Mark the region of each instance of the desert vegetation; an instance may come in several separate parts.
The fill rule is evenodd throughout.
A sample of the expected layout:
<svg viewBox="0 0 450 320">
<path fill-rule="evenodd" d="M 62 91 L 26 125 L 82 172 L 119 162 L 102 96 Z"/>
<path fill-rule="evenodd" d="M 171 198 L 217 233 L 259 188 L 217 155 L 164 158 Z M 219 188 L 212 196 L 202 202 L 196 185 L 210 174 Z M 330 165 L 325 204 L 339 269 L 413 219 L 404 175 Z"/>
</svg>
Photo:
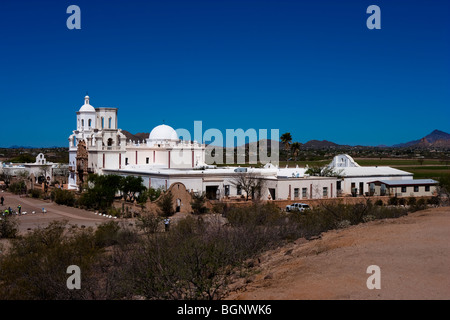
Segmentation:
<svg viewBox="0 0 450 320">
<path fill-rule="evenodd" d="M 0 255 L 0 299 L 200 299 L 223 299 L 229 292 L 231 283 L 248 276 L 259 255 L 264 252 L 300 238 L 312 239 L 329 230 L 345 227 L 378 219 L 397 218 L 430 205 L 426 201 L 410 200 L 406 205 L 373 203 L 368 199 L 356 205 L 347 205 L 338 203 L 321 205 L 301 213 L 297 212 L 285 213 L 272 203 L 257 202 L 245 207 L 214 208 L 214 213 L 221 210 L 222 214 L 205 214 L 200 210 L 180 220 L 166 232 L 162 226 L 162 220 L 167 213 L 163 211 L 137 218 L 135 226 L 110 220 L 94 229 L 69 225 L 65 222 L 54 222 L 44 228 L 39 228 L 19 236 L 15 231 L 15 221 L 3 218 L 0 222 L 0 234 L 8 240 L 10 245 Z M 80 267 L 82 278 L 82 285 L 80 290 L 69 290 L 66 286 L 67 275 L 66 270 L 69 265 L 76 265 Z"/>
</svg>

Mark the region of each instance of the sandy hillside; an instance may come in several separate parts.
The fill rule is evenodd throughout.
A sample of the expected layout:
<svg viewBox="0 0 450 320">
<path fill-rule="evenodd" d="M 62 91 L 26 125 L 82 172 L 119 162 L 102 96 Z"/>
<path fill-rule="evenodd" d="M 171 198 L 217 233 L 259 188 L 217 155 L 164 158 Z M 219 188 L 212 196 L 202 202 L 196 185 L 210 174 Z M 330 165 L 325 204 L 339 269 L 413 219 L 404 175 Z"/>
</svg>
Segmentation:
<svg viewBox="0 0 450 320">
<path fill-rule="evenodd" d="M 419 211 L 400 218 L 375 221 L 325 233 L 320 239 L 309 241 L 301 240 L 277 250 L 265 253 L 255 267 L 255 275 L 250 278 L 250 282 L 243 288 L 231 294 L 228 299 L 292 300 L 297 299 L 450 299 L 450 208 L 444 207 Z M 366 283 L 371 274 L 365 273 L 369 265 L 378 265 L 381 271 L 381 289 L 368 290 Z"/>
</svg>

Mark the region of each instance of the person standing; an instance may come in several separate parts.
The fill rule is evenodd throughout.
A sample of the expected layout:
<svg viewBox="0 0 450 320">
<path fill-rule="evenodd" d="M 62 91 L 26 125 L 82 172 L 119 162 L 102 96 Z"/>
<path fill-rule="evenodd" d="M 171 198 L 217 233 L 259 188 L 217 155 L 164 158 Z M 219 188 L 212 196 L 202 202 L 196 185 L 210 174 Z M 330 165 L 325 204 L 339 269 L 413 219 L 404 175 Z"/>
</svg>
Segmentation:
<svg viewBox="0 0 450 320">
<path fill-rule="evenodd" d="M 21 214 L 21 205 L 19 204 L 17 208 L 18 208 L 18 214 Z"/>
<path fill-rule="evenodd" d="M 5 205 L 4 204 L 4 198 L 2 195 L 0 199 L 1 206 Z"/>
<path fill-rule="evenodd" d="M 164 219 L 165 229 L 166 233 L 167 232 L 169 231 L 170 223 L 170 217 L 169 219 L 168 217 Z"/>
</svg>

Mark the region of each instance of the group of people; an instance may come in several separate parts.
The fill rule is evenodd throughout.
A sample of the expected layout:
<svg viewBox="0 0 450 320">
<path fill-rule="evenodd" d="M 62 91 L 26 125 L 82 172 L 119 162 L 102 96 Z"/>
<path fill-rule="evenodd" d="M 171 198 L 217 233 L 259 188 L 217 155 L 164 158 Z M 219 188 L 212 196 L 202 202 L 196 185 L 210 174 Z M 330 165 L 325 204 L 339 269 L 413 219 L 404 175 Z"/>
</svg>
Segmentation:
<svg viewBox="0 0 450 320">
<path fill-rule="evenodd" d="M 22 208 L 20 204 L 19 204 L 17 208 L 18 209 L 17 211 L 13 211 L 10 206 L 9 208 L 8 206 L 8 208 L 4 210 L 3 214 L 4 216 L 7 215 L 18 214 L 22 214 L 21 210 Z"/>
<path fill-rule="evenodd" d="M 22 214 L 22 206 L 19 204 L 17 207 L 17 211 L 14 211 L 10 206 L 6 209 L 3 212 L 4 217 L 6 215 L 18 214 Z M 1 196 L 0 201 L 0 205 L 3 206 L 4 206 L 5 197 Z"/>
</svg>

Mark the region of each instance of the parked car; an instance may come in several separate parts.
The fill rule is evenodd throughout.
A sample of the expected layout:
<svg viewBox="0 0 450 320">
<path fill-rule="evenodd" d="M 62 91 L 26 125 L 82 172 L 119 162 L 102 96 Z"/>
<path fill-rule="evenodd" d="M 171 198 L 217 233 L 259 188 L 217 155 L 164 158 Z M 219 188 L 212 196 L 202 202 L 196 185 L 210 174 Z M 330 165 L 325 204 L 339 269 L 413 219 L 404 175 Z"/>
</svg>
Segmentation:
<svg viewBox="0 0 450 320">
<path fill-rule="evenodd" d="M 308 204 L 302 203 L 294 203 L 285 207 L 287 212 L 292 211 L 298 211 L 302 212 L 302 211 L 310 209 L 310 206 Z"/>
</svg>

